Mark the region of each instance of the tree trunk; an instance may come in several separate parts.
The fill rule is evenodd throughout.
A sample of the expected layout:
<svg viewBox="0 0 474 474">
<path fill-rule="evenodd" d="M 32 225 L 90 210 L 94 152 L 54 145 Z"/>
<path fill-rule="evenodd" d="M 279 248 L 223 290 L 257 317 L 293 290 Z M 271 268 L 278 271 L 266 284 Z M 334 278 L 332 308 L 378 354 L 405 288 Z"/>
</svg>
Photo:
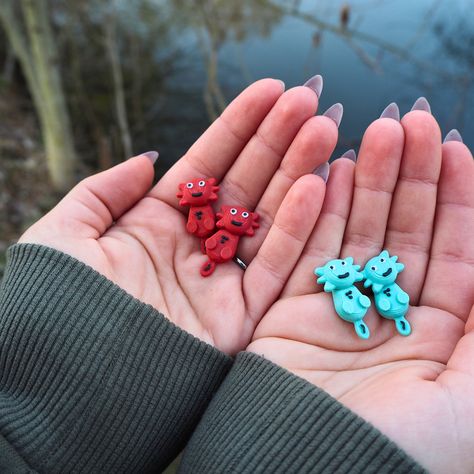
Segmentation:
<svg viewBox="0 0 474 474">
<path fill-rule="evenodd" d="M 47 14 L 47 7 L 46 0 L 21 0 L 30 44 L 31 57 L 34 65 L 41 97 L 39 106 L 42 111 L 43 119 L 43 125 L 46 129 L 46 138 L 45 143 L 49 169 L 54 186 L 61 190 L 68 190 L 74 183 L 74 168 L 76 161 L 76 155 L 74 147 L 70 121 L 58 62 L 56 46 Z"/>
<path fill-rule="evenodd" d="M 8 0 L 0 0 L 0 17 L 2 21 L 10 43 L 20 63 L 28 85 L 40 122 L 45 149 L 48 168 L 53 185 L 58 191 L 67 191 L 74 183 L 74 169 L 76 162 L 76 155 L 73 142 L 73 137 L 57 58 L 56 47 L 48 17 L 46 0 L 20 0 L 25 22 L 26 37 L 13 11 L 12 2 Z"/>
<path fill-rule="evenodd" d="M 114 90 L 116 113 L 120 131 L 120 135 L 125 159 L 132 157 L 132 143 L 128 120 L 122 71 L 119 54 L 116 35 L 116 23 L 115 10 L 105 18 L 104 24 L 105 32 L 105 41 L 107 53 L 111 64 Z"/>
</svg>

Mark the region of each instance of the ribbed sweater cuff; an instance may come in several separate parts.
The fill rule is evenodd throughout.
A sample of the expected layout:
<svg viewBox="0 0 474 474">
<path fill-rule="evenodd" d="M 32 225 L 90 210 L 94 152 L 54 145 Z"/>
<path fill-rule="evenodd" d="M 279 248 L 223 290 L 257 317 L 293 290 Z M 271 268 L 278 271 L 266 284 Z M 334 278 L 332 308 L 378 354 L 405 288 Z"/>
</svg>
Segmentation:
<svg viewBox="0 0 474 474">
<path fill-rule="evenodd" d="M 323 391 L 260 356 L 250 353 L 240 353 L 227 377 L 215 396 L 187 446 L 180 467 L 180 473 L 309 473 L 421 473 L 425 471 L 384 435 Z"/>
<path fill-rule="evenodd" d="M 47 247 L 20 243 L 10 248 L 7 255 L 7 268 L 0 292 L 0 432 L 30 466 L 42 472 L 138 472 L 163 469 L 182 448 L 231 365 L 231 358 L 176 327 L 152 307 L 137 300 L 88 266 L 67 255 Z"/>
</svg>

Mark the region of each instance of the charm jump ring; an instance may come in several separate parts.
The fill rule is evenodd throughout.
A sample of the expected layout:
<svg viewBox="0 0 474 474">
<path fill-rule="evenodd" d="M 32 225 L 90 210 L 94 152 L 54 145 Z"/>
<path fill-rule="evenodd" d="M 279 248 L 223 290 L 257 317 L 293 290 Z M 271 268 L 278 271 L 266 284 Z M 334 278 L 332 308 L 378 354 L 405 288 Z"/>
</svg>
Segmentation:
<svg viewBox="0 0 474 474">
<path fill-rule="evenodd" d="M 239 258 L 237 256 L 234 258 L 234 262 L 244 271 L 247 269 L 247 265 Z"/>
</svg>

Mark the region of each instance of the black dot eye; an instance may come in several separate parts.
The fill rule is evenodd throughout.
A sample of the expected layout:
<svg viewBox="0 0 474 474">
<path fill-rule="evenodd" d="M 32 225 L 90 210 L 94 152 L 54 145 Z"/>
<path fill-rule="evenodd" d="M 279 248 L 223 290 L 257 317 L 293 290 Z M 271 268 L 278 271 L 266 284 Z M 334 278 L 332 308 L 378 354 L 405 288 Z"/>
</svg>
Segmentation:
<svg viewBox="0 0 474 474">
<path fill-rule="evenodd" d="M 377 268 L 376 266 L 371 266 L 371 268 L 370 266 L 371 270 L 375 271 Z"/>
<path fill-rule="evenodd" d="M 245 211 L 242 213 L 242 217 L 244 218 L 248 218 L 249 214 L 249 213 Z"/>
<path fill-rule="evenodd" d="M 204 187 L 206 183 L 203 179 L 202 181 L 198 181 L 200 182 L 198 183 L 200 187 Z"/>
<path fill-rule="evenodd" d="M 233 208 L 230 210 L 230 212 L 232 215 L 236 215 L 237 213 L 237 209 Z"/>
<path fill-rule="evenodd" d="M 385 262 L 385 258 L 381 258 L 380 261 L 380 262 L 384 263 Z"/>
<path fill-rule="evenodd" d="M 346 264 L 345 260 L 344 262 L 343 260 L 341 263 L 342 266 L 345 266 Z"/>
<path fill-rule="evenodd" d="M 192 189 L 193 187 L 193 183 L 190 182 L 186 184 L 186 186 L 188 189 Z"/>
<path fill-rule="evenodd" d="M 335 267 L 334 265 L 330 265 L 329 267 L 332 271 L 333 269 L 334 271 Z"/>
</svg>

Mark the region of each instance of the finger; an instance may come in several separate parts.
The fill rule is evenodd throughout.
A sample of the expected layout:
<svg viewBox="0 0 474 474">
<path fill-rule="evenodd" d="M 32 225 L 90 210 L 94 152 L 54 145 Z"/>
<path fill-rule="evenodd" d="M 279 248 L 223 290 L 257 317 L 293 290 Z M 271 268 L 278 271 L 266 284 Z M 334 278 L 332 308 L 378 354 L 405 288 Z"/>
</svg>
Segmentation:
<svg viewBox="0 0 474 474">
<path fill-rule="evenodd" d="M 402 263 L 409 263 L 409 268 L 398 276 L 399 283 L 410 295 L 411 301 L 416 305 L 418 301 L 426 274 L 432 237 L 436 204 L 437 188 L 441 165 L 441 136 L 439 127 L 434 117 L 430 113 L 417 110 L 409 113 L 403 117 L 402 124 L 405 134 L 405 145 L 397 185 L 393 196 L 389 219 L 384 246 L 393 255 L 397 255 Z"/>
<path fill-rule="evenodd" d="M 352 204 L 341 251 L 343 257 L 352 256 L 357 264 L 362 264 L 369 258 L 377 254 L 383 245 L 393 192 L 397 181 L 404 142 L 404 133 L 401 124 L 396 120 L 389 118 L 381 118 L 370 125 L 364 135 L 359 153 L 355 176 L 355 184 Z"/>
<path fill-rule="evenodd" d="M 286 152 L 303 124 L 316 113 L 318 102 L 318 96 L 308 87 L 301 86 L 289 90 L 282 95 L 243 150 L 220 184 L 220 191 L 217 205 L 233 203 L 247 207 L 253 210 L 275 172 L 278 168 Z"/>
<path fill-rule="evenodd" d="M 246 270 L 243 282 L 243 289 L 245 298 L 248 303 L 247 310 L 255 325 L 266 310 L 277 298 L 298 260 L 320 212 L 325 194 L 325 183 L 320 177 L 313 175 L 307 175 L 300 178 L 289 190 L 276 216 L 273 224 L 265 240 L 256 256 Z"/>
<path fill-rule="evenodd" d="M 240 251 L 240 256 L 245 261 L 250 262 L 257 252 L 266 236 L 272 224 L 279 207 L 290 187 L 303 175 L 312 173 L 320 165 L 328 161 L 337 143 L 338 130 L 334 121 L 324 116 L 317 116 L 309 119 L 301 128 L 286 154 L 264 193 L 257 205 L 256 211 L 260 216 L 260 222 L 261 227 L 256 237 L 243 242 Z"/>
<path fill-rule="evenodd" d="M 465 334 L 460 338 L 447 364 L 447 371 L 455 371 L 472 376 L 474 376 L 474 365 L 472 361 L 474 360 L 474 306 L 470 309 L 470 313 L 467 321 Z"/>
<path fill-rule="evenodd" d="M 56 207 L 41 220 L 43 229 L 48 227 L 43 224 L 50 221 L 52 227 L 56 222 L 61 224 L 61 238 L 71 237 L 76 238 L 98 238 L 117 220 L 140 200 L 147 192 L 152 184 L 154 175 L 153 162 L 156 157 L 144 155 L 138 155 L 110 169 L 91 176 L 81 181 L 60 201 Z"/>
<path fill-rule="evenodd" d="M 315 267 L 323 265 L 328 261 L 339 256 L 345 228 L 351 206 L 355 165 L 354 161 L 345 158 L 341 158 L 334 161 L 330 167 L 330 173 L 323 206 L 315 227 L 293 272 L 282 293 L 283 298 L 313 293 L 321 291 L 320 285 L 316 285 L 313 271 Z"/>
<path fill-rule="evenodd" d="M 431 306 L 448 311 L 465 320 L 474 302 L 474 166 L 472 156 L 467 147 L 459 142 L 449 141 L 442 145 L 442 161 L 438 192 L 435 225 L 428 269 L 419 304 Z"/>
<path fill-rule="evenodd" d="M 181 210 L 175 196 L 179 183 L 191 178 L 202 177 L 215 177 L 219 182 L 237 158 L 247 143 L 256 132 L 262 122 L 284 91 L 284 86 L 281 81 L 273 79 L 264 79 L 254 83 L 242 92 L 237 98 L 232 101 L 222 114 L 193 145 L 186 153 L 165 175 L 150 192 L 151 195 Z"/>
</svg>

